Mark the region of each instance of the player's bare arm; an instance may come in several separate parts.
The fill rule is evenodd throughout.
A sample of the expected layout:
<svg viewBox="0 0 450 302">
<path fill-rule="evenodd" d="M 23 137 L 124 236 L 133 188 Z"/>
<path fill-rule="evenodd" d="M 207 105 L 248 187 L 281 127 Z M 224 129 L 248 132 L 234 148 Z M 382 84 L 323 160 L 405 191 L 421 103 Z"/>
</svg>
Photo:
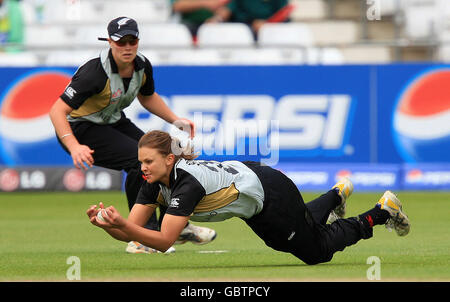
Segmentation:
<svg viewBox="0 0 450 302">
<path fill-rule="evenodd" d="M 112 206 L 105 209 L 107 215 L 103 217 L 104 221 L 99 220 L 94 216 L 94 212 L 91 212 L 90 221 L 95 225 L 102 228 L 112 236 L 113 238 L 124 241 L 137 241 L 147 246 L 163 252 L 170 248 L 177 239 L 189 220 L 189 216 L 178 216 L 166 214 L 162 222 L 161 231 L 155 231 L 147 229 L 143 227 L 148 218 L 149 213 L 153 213 L 154 209 L 143 205 L 136 205 L 139 207 L 134 207 L 128 219 L 123 218 L 119 212 Z"/>
<path fill-rule="evenodd" d="M 121 229 L 123 231 L 133 239 L 145 245 L 153 248 L 163 252 L 167 251 L 175 242 L 186 225 L 189 219 L 189 216 L 179 216 L 171 215 L 166 213 L 163 219 L 160 232 L 147 229 L 143 227 L 137 225 L 127 220 L 125 224 Z"/>
<path fill-rule="evenodd" d="M 86 170 L 87 168 L 84 163 L 90 167 L 93 167 L 94 161 L 92 154 L 95 152 L 86 145 L 81 145 L 73 134 L 70 126 L 68 121 L 66 117 L 73 109 L 68 105 L 60 98 L 54 103 L 51 109 L 49 115 L 55 129 L 56 133 L 61 141 L 66 146 L 70 153 L 73 161 L 74 166 L 80 169 L 82 168 Z"/>
<path fill-rule="evenodd" d="M 150 112 L 158 116 L 169 123 L 174 124 L 179 128 L 189 133 L 191 138 L 193 138 L 195 133 L 195 126 L 193 122 L 187 119 L 178 117 L 166 104 L 158 93 L 154 92 L 152 95 L 146 96 L 138 93 L 138 99 L 143 107 L 147 109 Z"/>
<path fill-rule="evenodd" d="M 105 209 L 105 207 L 102 202 L 100 202 L 97 209 L 97 205 L 90 206 L 86 213 L 89 217 L 89 221 L 94 225 L 104 230 L 113 238 L 118 240 L 127 242 L 132 240 L 128 235 L 121 230 L 117 226 L 106 221 L 106 217 L 102 215 L 102 216 L 105 221 L 100 221 L 97 216 L 99 211 Z M 154 208 L 143 205 L 135 205 L 128 216 L 128 220 L 132 223 L 134 223 L 140 226 L 144 226 L 154 211 Z M 108 214 L 108 211 L 105 213 Z"/>
<path fill-rule="evenodd" d="M 138 94 L 138 99 L 143 107 L 152 113 L 158 116 L 169 123 L 172 123 L 178 119 L 178 118 L 166 104 L 158 93 L 155 92 L 151 95 L 145 96 L 141 94 Z"/>
</svg>

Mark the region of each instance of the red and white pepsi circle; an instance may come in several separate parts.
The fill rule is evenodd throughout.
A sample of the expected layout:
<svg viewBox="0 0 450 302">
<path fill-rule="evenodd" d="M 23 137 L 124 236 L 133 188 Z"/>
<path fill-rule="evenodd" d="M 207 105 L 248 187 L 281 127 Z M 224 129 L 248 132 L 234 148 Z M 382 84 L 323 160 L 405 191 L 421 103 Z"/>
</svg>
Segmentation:
<svg viewBox="0 0 450 302">
<path fill-rule="evenodd" d="M 71 160 L 58 143 L 55 134 L 53 126 L 48 115 L 51 107 L 61 94 L 70 81 L 71 76 L 63 72 L 51 70 L 41 70 L 26 76 L 19 80 L 5 93 L 3 98 L 0 102 L 0 146 L 3 151 L 1 155 L 4 163 L 11 165 L 57 165 L 62 164 L 67 165 L 71 165 Z"/>
<path fill-rule="evenodd" d="M 400 154 L 406 162 L 448 162 L 449 158 L 450 142 L 450 69 L 446 68 L 439 68 L 426 73 L 420 76 L 409 84 L 400 96 L 397 106 L 394 112 L 393 129 L 396 145 Z"/>
</svg>

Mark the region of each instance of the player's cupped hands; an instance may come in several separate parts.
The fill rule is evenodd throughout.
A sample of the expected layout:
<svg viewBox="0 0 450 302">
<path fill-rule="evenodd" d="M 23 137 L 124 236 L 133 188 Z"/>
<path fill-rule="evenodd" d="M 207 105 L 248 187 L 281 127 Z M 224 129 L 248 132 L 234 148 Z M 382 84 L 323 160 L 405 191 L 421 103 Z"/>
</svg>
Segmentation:
<svg viewBox="0 0 450 302">
<path fill-rule="evenodd" d="M 94 152 L 94 150 L 90 149 L 88 146 L 79 144 L 70 150 L 70 152 L 73 162 L 74 166 L 79 169 L 83 168 L 85 170 L 89 169 L 88 168 L 88 167 L 92 167 L 94 163 L 94 160 L 92 155 Z"/>
<path fill-rule="evenodd" d="M 88 216 L 91 223 L 95 225 L 100 227 L 100 225 L 98 225 L 96 217 L 99 211 L 105 208 L 102 202 L 99 203 L 99 208 L 97 208 L 97 205 L 94 205 L 90 206 L 86 212 L 87 216 Z"/>
<path fill-rule="evenodd" d="M 87 211 L 87 215 L 88 215 L 91 223 L 99 227 L 104 228 L 119 228 L 125 225 L 126 221 L 117 210 L 112 206 L 105 208 L 102 202 L 100 202 L 98 210 L 96 205 L 91 206 Z M 101 210 L 102 220 L 97 216 Z"/>
</svg>

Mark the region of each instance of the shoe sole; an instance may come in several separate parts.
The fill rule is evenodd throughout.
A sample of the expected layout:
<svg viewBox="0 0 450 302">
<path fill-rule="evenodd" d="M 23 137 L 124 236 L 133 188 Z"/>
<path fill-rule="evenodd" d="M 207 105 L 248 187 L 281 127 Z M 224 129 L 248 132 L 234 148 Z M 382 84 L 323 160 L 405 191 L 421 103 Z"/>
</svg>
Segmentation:
<svg viewBox="0 0 450 302">
<path fill-rule="evenodd" d="M 344 177 L 345 178 L 340 179 L 338 183 L 341 183 L 345 185 L 342 188 L 342 192 L 345 194 L 342 194 L 343 202 L 344 202 L 352 195 L 354 188 L 353 183 L 348 178 Z M 337 184 L 336 185 L 332 187 L 334 188 L 338 187 L 341 190 Z M 345 192 L 346 191 L 348 192 Z"/>
<path fill-rule="evenodd" d="M 389 218 L 393 221 L 393 226 L 398 236 L 404 236 L 408 234 L 410 230 L 410 225 L 409 220 L 406 214 L 402 210 L 402 203 L 394 193 L 388 190 L 383 195 L 380 199 L 385 199 L 383 203 L 377 202 L 381 206 L 380 208 L 388 211 L 391 217 Z M 386 199 L 388 200 L 387 204 L 385 203 Z M 390 204 L 391 201 L 394 204 Z M 395 208 L 397 206 L 398 210 Z"/>
<path fill-rule="evenodd" d="M 338 183 L 333 186 L 332 188 L 340 188 L 338 189 L 344 193 L 345 194 L 339 194 L 342 200 L 342 203 L 333 210 L 336 216 L 340 218 L 344 218 L 346 213 L 346 202 L 348 198 L 352 195 L 354 188 L 353 183 L 348 178 L 344 177 L 344 178 L 340 179 Z M 343 185 L 342 189 L 337 185 L 339 184 L 343 184 Z"/>
<path fill-rule="evenodd" d="M 132 254 L 154 254 L 158 252 L 157 250 L 150 248 L 140 244 L 141 243 L 135 243 L 133 244 L 136 246 L 132 246 L 128 245 L 126 248 L 126 252 Z M 142 246 L 142 248 L 139 248 L 139 246 Z M 140 245 L 135 245 L 137 244 L 139 244 Z"/>
<path fill-rule="evenodd" d="M 159 254 L 157 253 L 168 254 L 175 253 L 175 250 L 169 250 L 165 252 L 164 253 L 156 250 L 148 251 L 138 249 L 134 248 L 127 247 L 126 250 L 127 253 L 134 254 Z"/>
<path fill-rule="evenodd" d="M 133 248 L 128 248 L 127 246 L 126 251 L 127 253 L 134 254 L 154 254 L 158 252 L 155 251 L 151 251 L 153 252 L 148 251 L 135 249 Z"/>
<path fill-rule="evenodd" d="M 190 242 L 197 245 L 203 245 L 211 242 L 216 238 L 217 234 L 218 233 L 214 233 L 213 237 L 209 240 L 204 241 L 200 241 L 196 240 L 197 237 L 193 234 L 189 234 L 184 238 L 182 240 L 178 240 L 174 243 L 177 245 L 185 244 L 186 242 Z"/>
<path fill-rule="evenodd" d="M 210 239 L 205 240 L 201 240 L 201 236 L 196 234 L 201 234 L 192 230 L 188 232 L 183 231 L 175 242 L 174 244 L 179 245 L 184 244 L 187 242 L 192 242 L 193 244 L 200 245 L 206 244 L 212 241 L 216 238 L 217 234 L 214 230 L 210 229 L 209 228 L 208 234 L 209 237 L 211 233 L 213 234 Z M 196 227 L 199 228 L 204 232 L 208 228 L 204 228 Z M 206 237 L 208 236 L 204 236 L 202 237 Z"/>
<path fill-rule="evenodd" d="M 208 241 L 204 241 L 200 242 L 192 241 L 193 244 L 199 245 L 203 245 L 211 242 L 217 237 L 217 233 L 214 233 L 213 237 Z"/>
</svg>

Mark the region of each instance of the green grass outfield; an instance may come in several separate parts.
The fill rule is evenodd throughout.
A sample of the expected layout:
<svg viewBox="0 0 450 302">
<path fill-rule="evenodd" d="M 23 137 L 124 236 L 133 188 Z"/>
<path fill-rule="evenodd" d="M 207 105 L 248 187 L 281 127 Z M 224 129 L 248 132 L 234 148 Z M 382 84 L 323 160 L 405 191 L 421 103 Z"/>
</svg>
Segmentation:
<svg viewBox="0 0 450 302">
<path fill-rule="evenodd" d="M 208 245 L 198 246 L 188 243 L 176 246 L 176 254 L 131 255 L 125 252 L 126 243 L 114 240 L 102 230 L 91 225 L 85 213 L 89 206 L 100 201 L 118 208 L 121 213 L 127 215 L 127 208 L 124 194 L 120 192 L 90 193 L 0 193 L 0 281 L 67 281 L 66 273 L 73 263 L 67 264 L 67 260 L 71 255 L 80 258 L 81 281 L 368 281 L 366 272 L 372 266 L 366 262 L 369 256 L 377 256 L 380 260 L 380 276 L 382 281 L 450 281 L 450 192 L 400 192 L 399 196 L 412 224 L 410 235 L 402 238 L 380 226 L 375 228 L 374 238 L 363 240 L 341 252 L 336 253 L 331 262 L 312 266 L 308 266 L 290 254 L 275 251 L 268 247 L 239 219 L 235 218 L 222 222 L 200 224 L 216 229 L 219 237 Z M 348 202 L 347 213 L 351 216 L 361 213 L 374 205 L 382 193 L 355 193 Z M 304 193 L 304 200 L 309 201 L 318 194 Z"/>
</svg>

